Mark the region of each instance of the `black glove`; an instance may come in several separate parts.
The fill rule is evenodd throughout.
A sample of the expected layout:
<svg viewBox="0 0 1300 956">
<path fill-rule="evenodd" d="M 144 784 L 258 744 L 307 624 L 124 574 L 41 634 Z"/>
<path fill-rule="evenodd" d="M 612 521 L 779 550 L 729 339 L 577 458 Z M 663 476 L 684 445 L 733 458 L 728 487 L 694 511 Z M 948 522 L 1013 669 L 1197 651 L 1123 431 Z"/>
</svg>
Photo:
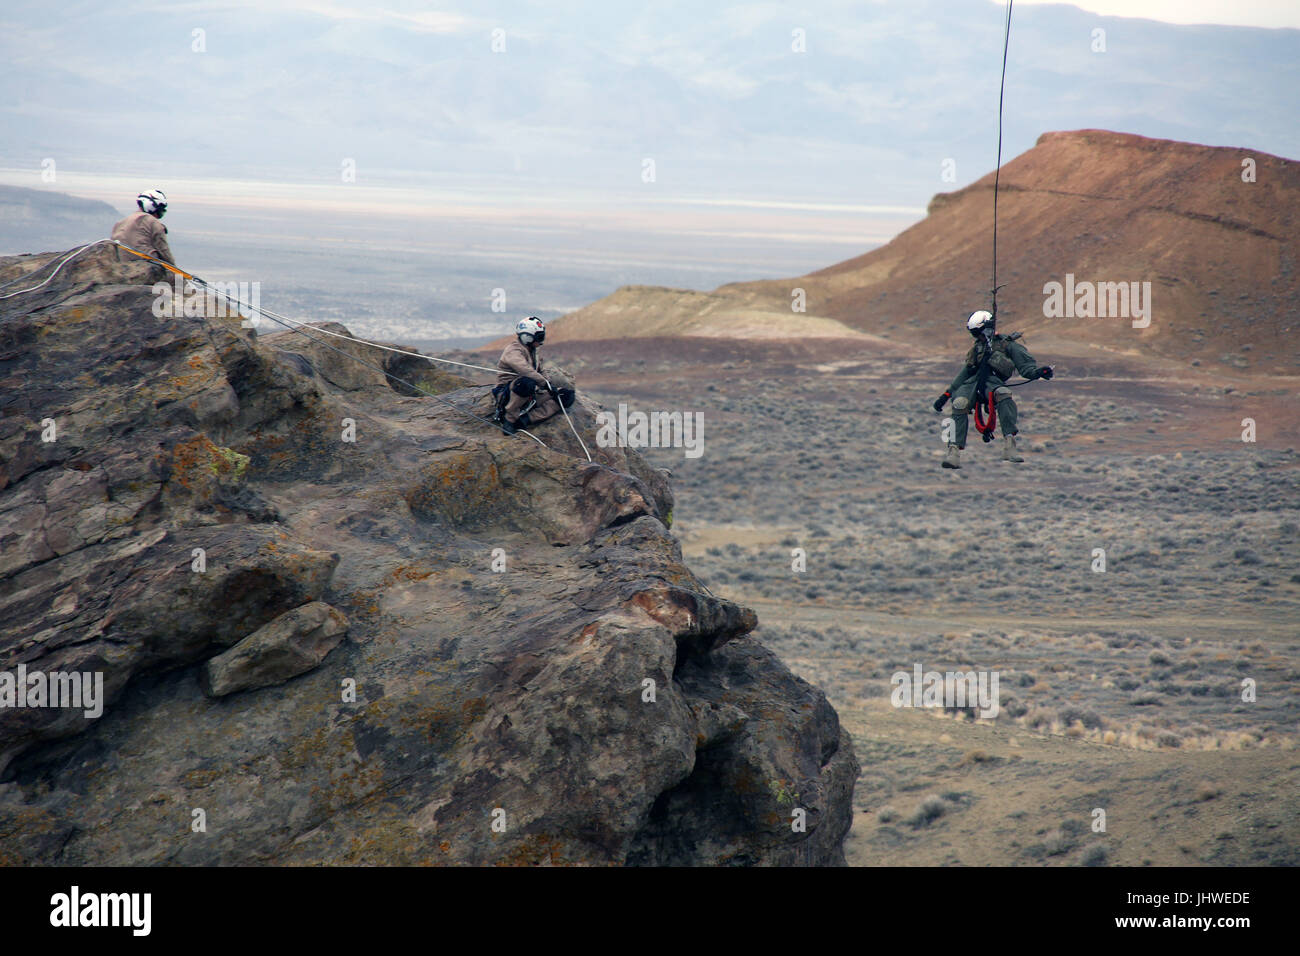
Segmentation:
<svg viewBox="0 0 1300 956">
<path fill-rule="evenodd" d="M 945 405 L 951 396 L 950 391 L 946 391 L 934 402 L 933 407 L 936 412 L 942 411 Z"/>
<path fill-rule="evenodd" d="M 576 391 L 570 388 L 559 388 L 556 392 L 556 397 L 565 409 L 571 407 L 576 397 Z"/>
<path fill-rule="evenodd" d="M 1041 378 L 1045 380 L 1049 380 L 1052 379 L 1054 374 L 1053 367 L 1049 366 L 1036 368 L 1035 374 L 1035 378 Z"/>
</svg>

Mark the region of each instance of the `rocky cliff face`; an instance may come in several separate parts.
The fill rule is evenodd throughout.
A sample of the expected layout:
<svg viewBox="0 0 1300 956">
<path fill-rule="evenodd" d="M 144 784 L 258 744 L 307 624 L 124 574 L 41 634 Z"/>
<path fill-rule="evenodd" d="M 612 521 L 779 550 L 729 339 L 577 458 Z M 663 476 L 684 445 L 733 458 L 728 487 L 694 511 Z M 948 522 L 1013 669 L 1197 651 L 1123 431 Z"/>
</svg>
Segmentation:
<svg viewBox="0 0 1300 956">
<path fill-rule="evenodd" d="M 670 532 L 672 497 L 666 478 L 631 452 L 593 446 L 595 407 L 582 400 L 572 414 L 598 462 L 587 464 L 561 417 L 536 429 L 548 448 L 476 422 L 460 410 L 489 411 L 488 391 L 404 357 L 332 341 L 442 395 L 440 403 L 291 333 L 254 338 L 235 318 L 157 316 L 141 272 L 103 249 L 77 258 L 42 289 L 0 302 L 0 704 L 5 675 L 71 673 L 102 674 L 102 717 L 71 707 L 0 706 L 0 860 L 5 863 L 132 864 L 360 863 L 839 864 L 858 763 L 824 694 L 797 678 L 752 638 L 754 612 L 708 594 L 685 565 Z M 51 258 L 0 259 L 0 283 L 25 275 Z"/>
</svg>

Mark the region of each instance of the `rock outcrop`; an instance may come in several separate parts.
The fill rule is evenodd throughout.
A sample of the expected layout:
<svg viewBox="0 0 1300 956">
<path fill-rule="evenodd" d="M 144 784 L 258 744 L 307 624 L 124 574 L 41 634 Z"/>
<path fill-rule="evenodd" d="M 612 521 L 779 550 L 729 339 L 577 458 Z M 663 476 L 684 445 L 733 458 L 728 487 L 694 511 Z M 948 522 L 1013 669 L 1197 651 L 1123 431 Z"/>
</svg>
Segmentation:
<svg viewBox="0 0 1300 956">
<path fill-rule="evenodd" d="M 1300 163 L 1247 148 L 1210 147 L 1101 130 L 1044 133 L 1033 148 L 1005 163 L 999 178 L 999 315 L 1005 327 L 1031 333 L 1035 348 L 1093 346 L 1177 361 L 1294 374 L 1294 331 L 1300 323 Z M 707 293 L 629 286 L 551 323 L 551 342 L 657 336 L 723 336 L 762 326 L 766 338 L 804 339 L 813 327 L 828 335 L 837 323 L 861 332 L 944 352 L 967 347 L 963 317 L 987 305 L 990 273 L 993 173 L 958 190 L 934 196 L 925 218 L 877 249 L 801 277 L 731 283 Z M 1048 304 L 1048 284 L 1058 283 L 1071 305 L 1064 313 Z M 800 289 L 806 311 L 792 313 L 793 292 Z"/>
<path fill-rule="evenodd" d="M 83 864 L 839 864 L 858 767 L 847 736 L 822 693 L 799 679 L 751 637 L 755 614 L 707 592 L 685 565 L 669 528 L 673 498 L 666 477 L 626 449 L 595 447 L 594 406 L 582 397 L 570 413 L 597 461 L 588 464 L 562 417 L 534 430 L 546 447 L 474 420 L 490 411 L 488 390 L 408 357 L 374 351 L 382 372 L 357 366 L 297 333 L 256 337 L 236 317 L 156 315 L 149 286 L 131 282 L 110 248 L 83 254 L 41 288 L 0 302 L 0 673 L 102 675 L 102 716 L 69 707 L 0 707 L 0 862 Z M 0 283 L 32 274 L 5 291 L 40 283 L 52 256 L 0 259 Z M 438 395 L 413 394 L 394 375 Z"/>
</svg>

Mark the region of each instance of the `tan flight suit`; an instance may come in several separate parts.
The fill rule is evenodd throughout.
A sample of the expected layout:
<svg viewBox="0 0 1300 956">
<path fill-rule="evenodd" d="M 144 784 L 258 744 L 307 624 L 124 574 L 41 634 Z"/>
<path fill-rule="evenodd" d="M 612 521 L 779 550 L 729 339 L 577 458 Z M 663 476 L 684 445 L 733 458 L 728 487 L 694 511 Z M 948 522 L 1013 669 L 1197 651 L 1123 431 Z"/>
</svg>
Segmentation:
<svg viewBox="0 0 1300 956">
<path fill-rule="evenodd" d="M 174 265 L 175 261 L 166 238 L 168 228 L 155 216 L 141 211 L 128 216 L 114 226 L 110 237 L 135 250 L 143 252 Z M 118 256 L 134 265 L 128 269 L 129 274 L 145 281 L 162 281 L 170 274 L 160 266 L 117 249 Z"/>
<path fill-rule="evenodd" d="M 513 386 L 514 382 L 521 377 L 531 379 L 538 385 L 533 396 L 519 395 L 512 386 L 506 408 L 506 419 L 512 424 L 516 424 L 521 413 L 528 404 L 535 400 L 536 404 L 528 413 L 530 421 L 535 424 L 553 416 L 560 411 L 560 405 L 546 387 L 548 376 L 555 388 L 568 387 L 569 383 L 561 374 L 554 377 L 543 372 L 543 361 L 536 353 L 536 347 L 525 346 L 516 339 L 505 348 L 498 362 L 499 375 L 496 382 L 500 385 Z"/>
<path fill-rule="evenodd" d="M 174 265 L 175 261 L 166 238 L 168 229 L 160 220 L 148 213 L 136 212 L 121 220 L 114 226 L 110 237 L 138 251 L 146 253 Z"/>
</svg>

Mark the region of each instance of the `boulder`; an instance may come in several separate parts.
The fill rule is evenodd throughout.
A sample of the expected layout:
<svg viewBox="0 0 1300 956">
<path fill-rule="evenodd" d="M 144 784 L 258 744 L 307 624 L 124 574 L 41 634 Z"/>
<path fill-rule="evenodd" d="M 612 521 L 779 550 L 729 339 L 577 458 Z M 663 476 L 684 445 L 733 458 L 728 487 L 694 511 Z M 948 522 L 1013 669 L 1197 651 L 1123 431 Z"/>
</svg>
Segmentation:
<svg viewBox="0 0 1300 956">
<path fill-rule="evenodd" d="M 347 629 L 347 618 L 323 601 L 314 601 L 282 614 L 244 638 L 228 650 L 208 660 L 203 666 L 200 677 L 204 692 L 211 697 L 220 697 L 240 691 L 281 684 L 318 666 L 343 638 Z"/>
</svg>

